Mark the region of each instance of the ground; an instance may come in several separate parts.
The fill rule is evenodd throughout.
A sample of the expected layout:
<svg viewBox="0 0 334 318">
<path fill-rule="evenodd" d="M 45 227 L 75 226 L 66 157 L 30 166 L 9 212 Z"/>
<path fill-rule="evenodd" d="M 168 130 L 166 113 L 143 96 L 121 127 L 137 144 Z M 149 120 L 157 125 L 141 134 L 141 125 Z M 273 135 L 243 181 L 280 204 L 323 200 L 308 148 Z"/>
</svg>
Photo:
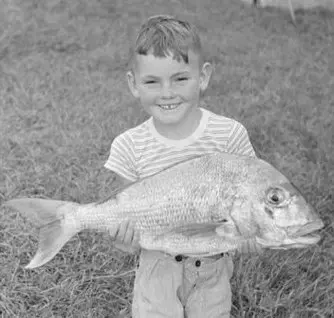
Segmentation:
<svg viewBox="0 0 334 318">
<path fill-rule="evenodd" d="M 0 203 L 15 197 L 28 196 L 87 202 L 105 198 L 117 185 L 113 175 L 104 168 L 111 142 L 116 135 L 144 120 L 146 116 L 128 90 L 125 79 L 129 46 L 144 18 L 156 14 L 174 14 L 195 23 L 200 31 L 207 57 L 214 65 L 214 74 L 203 100 L 203 107 L 240 121 L 248 129 L 251 140 L 259 156 L 273 164 L 293 181 L 319 213 L 327 226 L 321 231 L 322 239 L 317 246 L 306 250 L 268 251 L 260 257 L 243 255 L 235 258 L 235 272 L 232 280 L 233 296 L 232 317 L 303 317 L 330 318 L 334 310 L 333 223 L 334 137 L 334 14 L 322 10 L 296 11 L 297 26 L 292 25 L 289 13 L 274 9 L 257 10 L 234 0 L 226 1 L 210 0 L 206 1 L 92 0 L 1 0 L 0 20 Z M 120 311 L 127 312 L 130 308 L 135 259 L 114 249 L 107 235 L 84 232 L 72 239 L 52 261 L 37 270 L 23 269 L 36 251 L 37 233 L 34 227 L 8 208 L 0 207 L 0 318 L 23 317 L 117 317 Z"/>
</svg>

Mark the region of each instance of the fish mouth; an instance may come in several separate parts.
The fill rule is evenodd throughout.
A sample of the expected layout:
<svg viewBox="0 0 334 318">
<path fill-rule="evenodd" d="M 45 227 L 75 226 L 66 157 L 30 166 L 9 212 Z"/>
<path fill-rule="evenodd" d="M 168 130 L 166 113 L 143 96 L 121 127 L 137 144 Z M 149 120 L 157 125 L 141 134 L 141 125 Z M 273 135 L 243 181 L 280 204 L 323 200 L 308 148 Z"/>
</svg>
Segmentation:
<svg viewBox="0 0 334 318">
<path fill-rule="evenodd" d="M 301 236 L 297 238 L 292 239 L 294 240 L 293 241 L 292 245 L 296 244 L 304 246 L 308 245 L 312 245 L 316 244 L 320 241 L 321 237 L 320 235 L 316 234 L 311 234 L 307 235 Z M 288 243 L 287 245 L 289 245 Z"/>
<path fill-rule="evenodd" d="M 308 236 L 312 236 L 314 235 L 310 234 L 321 229 L 325 226 L 324 225 L 323 221 L 319 220 L 316 221 L 307 223 L 301 227 L 296 226 L 292 227 L 290 227 L 287 229 L 287 233 L 290 238 L 298 238 Z"/>
<path fill-rule="evenodd" d="M 320 241 L 321 237 L 318 233 L 315 233 L 324 227 L 324 223 L 320 220 L 316 221 L 310 222 L 301 227 L 299 226 L 292 226 L 286 229 L 285 237 L 281 242 L 280 240 L 276 241 L 268 240 L 264 238 L 256 238 L 257 242 L 266 247 L 274 249 L 281 249 L 300 248 L 304 248 L 310 245 L 315 245 Z"/>
<path fill-rule="evenodd" d="M 310 222 L 299 228 L 292 228 L 288 229 L 288 235 L 287 244 L 283 244 L 289 246 L 297 245 L 294 247 L 303 247 L 308 245 L 312 245 L 318 243 L 322 237 L 318 234 L 314 232 L 316 232 L 320 230 L 324 227 L 324 223 L 320 220 L 318 220 L 314 222 Z"/>
</svg>

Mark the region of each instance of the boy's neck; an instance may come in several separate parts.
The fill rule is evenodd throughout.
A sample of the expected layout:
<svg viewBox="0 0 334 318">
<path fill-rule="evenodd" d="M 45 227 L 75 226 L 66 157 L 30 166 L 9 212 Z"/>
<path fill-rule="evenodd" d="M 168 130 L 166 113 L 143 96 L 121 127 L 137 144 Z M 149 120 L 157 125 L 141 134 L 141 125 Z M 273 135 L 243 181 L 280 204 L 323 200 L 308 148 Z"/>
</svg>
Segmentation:
<svg viewBox="0 0 334 318">
<path fill-rule="evenodd" d="M 199 108 L 195 108 L 191 113 L 187 114 L 187 117 L 181 122 L 176 124 L 164 125 L 158 122 L 153 119 L 153 124 L 156 130 L 159 134 L 165 138 L 173 140 L 180 140 L 185 139 L 192 135 L 196 130 L 200 124 L 202 116 L 202 112 Z"/>
</svg>

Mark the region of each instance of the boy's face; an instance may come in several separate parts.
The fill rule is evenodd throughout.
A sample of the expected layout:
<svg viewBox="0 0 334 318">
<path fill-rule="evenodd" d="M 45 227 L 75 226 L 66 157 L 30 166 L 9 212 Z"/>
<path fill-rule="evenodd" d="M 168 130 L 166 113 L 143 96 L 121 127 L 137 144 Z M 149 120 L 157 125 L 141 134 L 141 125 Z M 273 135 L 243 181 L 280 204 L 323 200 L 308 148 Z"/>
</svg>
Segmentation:
<svg viewBox="0 0 334 318">
<path fill-rule="evenodd" d="M 208 62 L 200 66 L 199 56 L 191 51 L 188 52 L 189 62 L 187 65 L 182 59 L 178 61 L 171 55 L 164 57 L 156 57 L 152 54 L 144 55 L 136 55 L 135 62 L 134 73 L 128 72 L 128 81 L 130 89 L 134 96 L 139 99 L 146 112 L 152 116 L 160 124 L 179 124 L 186 120 L 188 115 L 192 114 L 199 104 L 200 93 L 206 89 L 211 75 L 211 66 Z"/>
</svg>

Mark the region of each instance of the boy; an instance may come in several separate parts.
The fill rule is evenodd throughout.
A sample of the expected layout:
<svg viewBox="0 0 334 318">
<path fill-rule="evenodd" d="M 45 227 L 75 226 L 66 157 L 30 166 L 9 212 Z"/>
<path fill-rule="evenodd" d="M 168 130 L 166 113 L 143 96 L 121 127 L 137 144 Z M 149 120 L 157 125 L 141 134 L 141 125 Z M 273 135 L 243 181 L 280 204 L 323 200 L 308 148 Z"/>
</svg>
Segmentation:
<svg viewBox="0 0 334 318">
<path fill-rule="evenodd" d="M 256 156 L 245 128 L 239 123 L 231 119 L 219 116 L 199 107 L 200 97 L 208 85 L 212 71 L 211 64 L 203 60 L 200 39 L 194 26 L 188 23 L 169 16 L 153 16 L 142 26 L 136 41 L 131 63 L 131 69 L 127 74 L 129 88 L 147 113 L 151 116 L 148 120 L 116 137 L 112 144 L 109 158 L 104 167 L 115 172 L 124 184 L 152 175 L 173 164 L 198 155 L 219 151 Z M 229 317 L 231 308 L 231 293 L 229 281 L 232 275 L 233 267 L 231 256 L 226 253 L 218 256 L 203 258 L 192 258 L 181 255 L 174 257 L 161 252 L 142 250 L 134 286 L 134 294 L 132 310 L 133 318 L 156 318 L 161 317 L 180 318 L 186 317 L 190 318 Z M 138 246 L 138 238 L 131 224 L 123 223 L 115 234 L 117 246 L 123 250 L 134 251 Z M 253 245 L 245 248 L 257 248 Z"/>
</svg>

